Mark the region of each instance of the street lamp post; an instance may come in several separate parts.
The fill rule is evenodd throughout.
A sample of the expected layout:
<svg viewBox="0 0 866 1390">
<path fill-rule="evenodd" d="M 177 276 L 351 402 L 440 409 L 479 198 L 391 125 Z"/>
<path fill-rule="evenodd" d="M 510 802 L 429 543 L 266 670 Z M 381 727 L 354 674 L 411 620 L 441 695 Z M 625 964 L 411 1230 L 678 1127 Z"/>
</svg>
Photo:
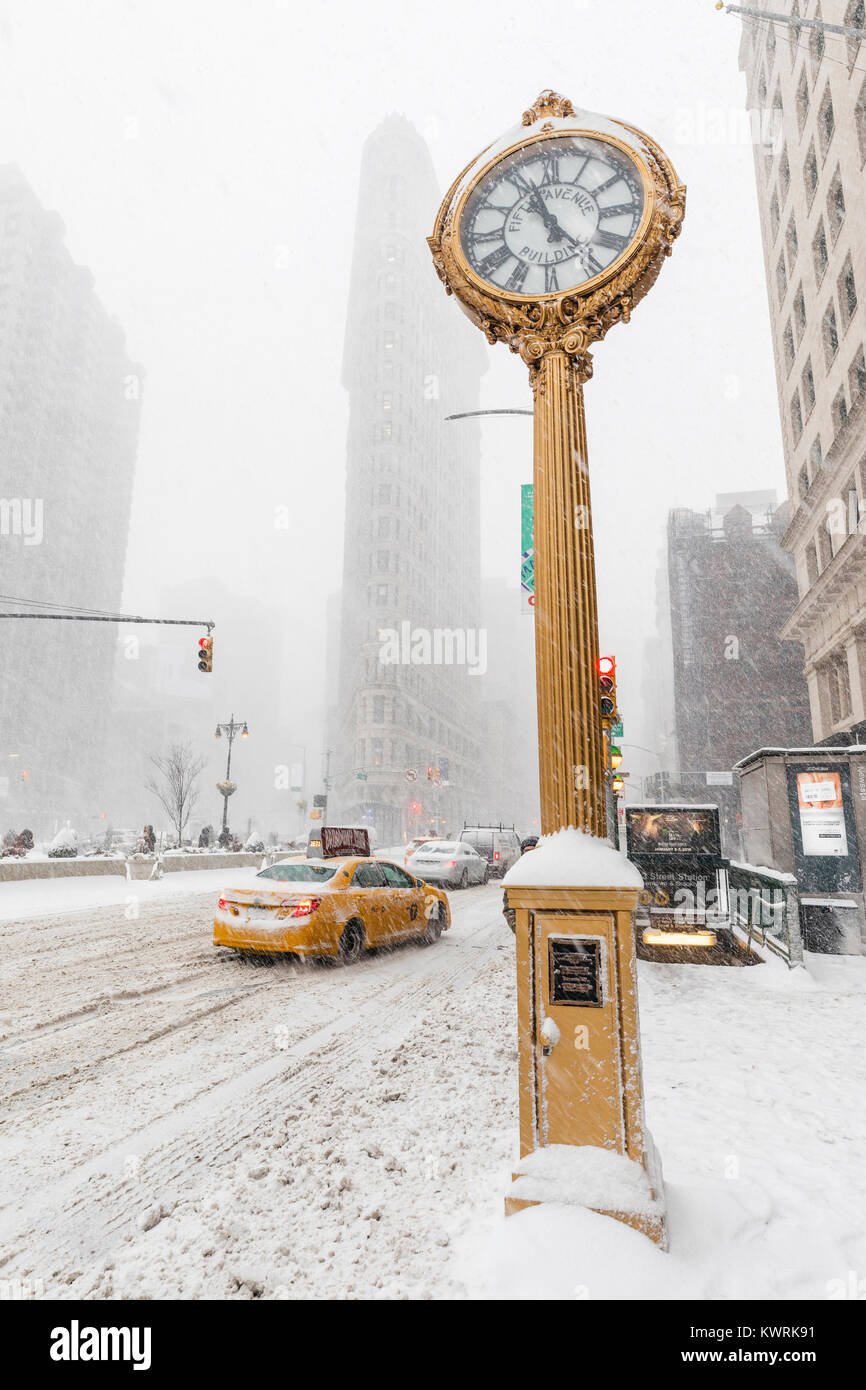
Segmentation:
<svg viewBox="0 0 866 1390">
<path fill-rule="evenodd" d="M 232 747 L 235 737 L 240 733 L 241 737 L 245 739 L 249 736 L 247 722 L 235 721 L 232 713 L 229 723 L 217 723 L 215 736 L 218 740 L 225 734 L 228 739 L 227 763 L 225 781 L 216 784 L 224 800 L 222 827 L 223 834 L 227 834 L 227 817 L 228 799 L 236 789 L 236 784 L 231 782 L 230 776 Z"/>
</svg>

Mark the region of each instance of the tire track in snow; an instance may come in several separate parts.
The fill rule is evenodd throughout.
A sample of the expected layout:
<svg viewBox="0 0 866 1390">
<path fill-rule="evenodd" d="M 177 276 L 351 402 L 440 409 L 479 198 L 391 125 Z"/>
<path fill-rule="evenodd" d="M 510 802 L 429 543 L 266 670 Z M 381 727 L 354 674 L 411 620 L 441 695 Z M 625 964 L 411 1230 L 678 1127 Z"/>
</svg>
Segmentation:
<svg viewBox="0 0 866 1390">
<path fill-rule="evenodd" d="M 182 1177 L 190 1181 L 191 1147 L 200 1145 L 204 1133 L 208 1168 L 243 1145 L 252 1132 L 273 1121 L 279 1110 L 302 1103 L 333 1074 L 344 1071 L 365 1054 L 373 1055 L 403 1038 L 430 1000 L 472 980 L 485 963 L 481 950 L 500 935 L 497 910 L 491 908 L 486 922 L 426 950 L 408 946 L 384 959 L 364 962 L 342 990 L 337 1017 L 292 1042 L 286 1049 L 230 1079 L 210 1085 L 169 1113 L 126 1136 L 24 1200 L 23 1209 L 0 1216 L 0 1238 L 5 1248 L 2 1265 L 25 1257 L 29 1265 L 45 1239 L 37 1232 L 50 1230 L 51 1259 L 64 1254 L 92 1258 L 133 1223 L 142 1210 L 153 1203 L 154 1195 Z M 148 1194 L 139 1196 L 128 1178 L 117 1173 L 131 1153 L 159 1155 L 156 1166 L 147 1173 Z M 370 997 L 370 976 L 391 975 L 383 990 Z M 95 1200 L 95 1185 L 114 1170 L 115 1182 Z M 319 987 L 333 991 L 333 978 Z"/>
</svg>

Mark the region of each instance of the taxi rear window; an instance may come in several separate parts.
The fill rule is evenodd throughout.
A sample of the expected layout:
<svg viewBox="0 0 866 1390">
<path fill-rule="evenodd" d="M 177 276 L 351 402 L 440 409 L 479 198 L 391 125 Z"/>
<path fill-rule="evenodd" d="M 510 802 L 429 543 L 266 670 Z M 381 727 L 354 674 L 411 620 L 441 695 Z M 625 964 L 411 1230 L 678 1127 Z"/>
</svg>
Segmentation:
<svg viewBox="0 0 866 1390">
<path fill-rule="evenodd" d="M 336 864 L 301 862 L 294 862 L 273 865 L 259 872 L 256 876 L 262 878 L 288 882 L 323 882 L 331 879 L 340 866 Z"/>
</svg>

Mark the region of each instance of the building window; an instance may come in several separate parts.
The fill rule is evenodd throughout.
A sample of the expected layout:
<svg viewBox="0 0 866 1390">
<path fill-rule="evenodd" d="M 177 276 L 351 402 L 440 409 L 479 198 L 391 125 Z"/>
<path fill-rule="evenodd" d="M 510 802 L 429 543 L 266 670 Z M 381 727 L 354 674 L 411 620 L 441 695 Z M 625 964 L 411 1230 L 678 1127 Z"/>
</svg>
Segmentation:
<svg viewBox="0 0 866 1390">
<path fill-rule="evenodd" d="M 808 584 L 810 588 L 817 581 L 819 574 L 819 569 L 817 553 L 817 547 L 814 542 L 810 542 L 806 549 L 805 553 Z"/>
<path fill-rule="evenodd" d="M 388 483 L 380 483 L 378 491 L 378 500 L 380 504 L 390 504 L 391 500 L 391 485 Z"/>
<path fill-rule="evenodd" d="M 802 287 L 800 285 L 795 296 L 793 305 L 794 311 L 794 319 L 798 345 L 802 338 L 806 328 L 807 320 L 805 302 Z"/>
<path fill-rule="evenodd" d="M 823 458 L 821 440 L 817 435 L 810 448 L 809 454 L 810 476 L 813 481 L 823 464 Z"/>
<path fill-rule="evenodd" d="M 770 216 L 772 240 L 775 241 L 779 231 L 780 223 L 780 212 L 777 194 L 774 191 L 770 203 Z"/>
<path fill-rule="evenodd" d="M 810 358 L 808 359 L 804 368 L 802 375 L 803 398 L 805 409 L 805 418 L 808 419 L 815 405 L 816 396 L 813 371 Z"/>
<path fill-rule="evenodd" d="M 804 462 L 799 472 L 797 483 L 799 500 L 801 504 L 805 501 L 810 487 L 810 482 L 807 463 Z"/>
<path fill-rule="evenodd" d="M 864 30 L 866 26 L 866 0 L 850 0 L 845 16 L 844 23 L 846 27 Z M 849 38 L 847 42 L 849 69 L 853 67 L 856 61 L 861 40 L 854 38 Z"/>
<path fill-rule="evenodd" d="M 848 717 L 851 711 L 850 678 L 846 653 L 842 652 L 833 658 L 828 671 L 831 714 L 831 720 L 835 724 Z"/>
<path fill-rule="evenodd" d="M 766 54 L 768 71 L 772 71 L 776 46 L 776 36 L 774 23 L 770 22 L 767 33 L 766 48 Z"/>
<path fill-rule="evenodd" d="M 824 33 L 822 29 L 818 28 L 810 31 L 809 45 L 812 67 L 812 80 L 815 81 L 824 52 Z M 815 18 L 820 21 L 822 17 L 820 2 L 816 10 Z"/>
<path fill-rule="evenodd" d="M 818 114 L 818 135 L 822 158 L 825 159 L 835 130 L 835 118 L 830 87 L 828 81 Z"/>
<path fill-rule="evenodd" d="M 780 159 L 779 170 L 779 185 L 781 197 L 781 204 L 784 205 L 790 185 L 790 168 L 786 150 L 787 149 L 783 149 Z"/>
<path fill-rule="evenodd" d="M 808 115 L 810 103 L 808 79 L 804 68 L 801 74 L 796 93 L 796 108 L 799 133 L 802 134 Z"/>
<path fill-rule="evenodd" d="M 829 259 L 826 236 L 823 220 L 820 219 L 812 244 L 816 282 L 819 287 L 829 264 Z"/>
<path fill-rule="evenodd" d="M 386 351 L 393 351 L 396 344 L 396 336 L 393 330 L 390 329 L 386 329 L 383 338 L 383 345 Z"/>
<path fill-rule="evenodd" d="M 787 290 L 787 279 L 784 256 L 780 255 L 777 265 L 776 271 L 777 279 L 777 289 L 780 306 L 785 298 Z"/>
<path fill-rule="evenodd" d="M 792 432 L 795 444 L 800 439 L 803 429 L 803 419 L 799 391 L 796 391 L 790 403 L 790 413 Z"/>
<path fill-rule="evenodd" d="M 835 431 L 838 432 L 846 422 L 848 414 L 848 409 L 844 384 L 837 393 L 833 401 L 831 409 L 831 414 Z"/>
<path fill-rule="evenodd" d="M 851 257 L 849 252 L 838 280 L 839 301 L 843 322 L 846 329 L 857 307 L 857 296 L 856 285 Z"/>
<path fill-rule="evenodd" d="M 380 766 L 383 761 L 383 742 L 382 738 L 374 738 L 370 740 L 372 755 L 372 762 L 374 766 Z"/>
<path fill-rule="evenodd" d="M 840 170 L 837 168 L 827 196 L 827 204 L 828 222 L 832 241 L 834 245 L 846 216 L 846 208 Z"/>
<path fill-rule="evenodd" d="M 798 254 L 798 238 L 795 217 L 792 215 L 787 227 L 786 236 L 786 245 L 788 258 L 789 272 L 793 274 Z"/>
<path fill-rule="evenodd" d="M 386 411 L 392 410 L 393 406 L 393 392 L 387 391 L 382 394 L 382 409 Z"/>
<path fill-rule="evenodd" d="M 818 185 L 818 168 L 814 142 L 810 142 L 803 170 L 808 203 L 810 207 Z"/>
<path fill-rule="evenodd" d="M 866 80 L 864 80 L 857 99 L 854 112 L 855 127 L 857 133 L 861 165 L 866 161 Z"/>
<path fill-rule="evenodd" d="M 839 337 L 835 310 L 832 299 L 826 309 L 822 322 L 822 332 L 825 355 L 825 361 L 828 368 L 834 359 L 839 348 Z"/>
<path fill-rule="evenodd" d="M 791 372 L 795 358 L 795 348 L 793 332 L 789 319 L 783 334 L 783 348 L 786 371 L 786 374 Z"/>
<path fill-rule="evenodd" d="M 866 389 L 866 359 L 862 345 L 858 350 L 849 370 L 849 387 L 852 405 Z"/>
<path fill-rule="evenodd" d="M 384 696 L 373 696 L 372 705 L 372 722 L 376 724 L 383 724 L 385 721 L 385 703 Z"/>
</svg>

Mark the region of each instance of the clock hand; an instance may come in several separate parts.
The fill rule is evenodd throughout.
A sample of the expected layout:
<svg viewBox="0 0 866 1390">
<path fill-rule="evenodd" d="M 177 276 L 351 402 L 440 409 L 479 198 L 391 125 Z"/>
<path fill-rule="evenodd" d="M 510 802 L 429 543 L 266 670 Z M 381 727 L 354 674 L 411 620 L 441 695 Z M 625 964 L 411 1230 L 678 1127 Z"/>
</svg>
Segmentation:
<svg viewBox="0 0 866 1390">
<path fill-rule="evenodd" d="M 548 240 L 561 240 L 565 233 L 555 217 L 546 207 L 538 189 L 533 185 L 533 195 L 529 203 L 530 208 L 535 203 L 535 210 L 541 217 L 549 233 Z"/>
</svg>

